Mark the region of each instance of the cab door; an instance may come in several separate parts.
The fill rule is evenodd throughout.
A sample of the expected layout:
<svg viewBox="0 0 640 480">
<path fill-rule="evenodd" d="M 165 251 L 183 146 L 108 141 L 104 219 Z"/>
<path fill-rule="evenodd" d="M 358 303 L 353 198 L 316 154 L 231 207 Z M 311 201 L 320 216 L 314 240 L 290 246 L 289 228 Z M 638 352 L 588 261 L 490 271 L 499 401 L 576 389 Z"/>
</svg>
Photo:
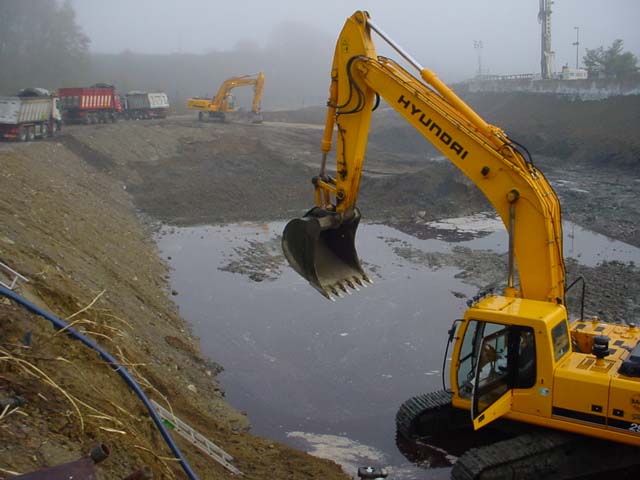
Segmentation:
<svg viewBox="0 0 640 480">
<path fill-rule="evenodd" d="M 514 337 L 509 327 L 505 327 L 482 338 L 475 367 L 471 412 L 474 428 L 479 429 L 502 416 L 511 410 L 512 400 L 513 366 L 513 362 L 509 362 L 510 343 Z"/>
<path fill-rule="evenodd" d="M 537 380 L 537 360 L 535 336 L 533 328 L 525 326 L 504 324 L 471 319 L 465 328 L 457 358 L 454 362 L 457 367 L 456 377 L 458 395 L 462 398 L 470 400 L 472 420 L 476 429 L 480 428 L 510 411 L 512 407 L 512 389 L 520 391 L 534 388 Z"/>
<path fill-rule="evenodd" d="M 474 430 L 481 428 L 511 411 L 512 405 L 512 393 L 514 388 L 530 388 L 536 383 L 536 354 L 534 334 L 532 328 L 487 323 L 480 329 L 484 334 L 477 350 L 471 399 L 471 414 Z"/>
</svg>

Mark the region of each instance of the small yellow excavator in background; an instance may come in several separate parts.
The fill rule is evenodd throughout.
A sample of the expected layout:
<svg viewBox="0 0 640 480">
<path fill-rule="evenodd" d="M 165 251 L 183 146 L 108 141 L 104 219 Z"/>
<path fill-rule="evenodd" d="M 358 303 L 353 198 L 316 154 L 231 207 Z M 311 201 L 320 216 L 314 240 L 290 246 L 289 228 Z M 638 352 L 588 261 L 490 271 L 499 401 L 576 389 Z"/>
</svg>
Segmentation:
<svg viewBox="0 0 640 480">
<path fill-rule="evenodd" d="M 223 82 L 213 99 L 207 99 L 195 97 L 187 99 L 187 108 L 190 110 L 197 110 L 199 120 L 213 119 L 221 121 L 225 121 L 225 113 L 234 112 L 233 97 L 230 93 L 234 88 L 244 86 L 254 86 L 254 93 L 250 115 L 252 123 L 261 123 L 262 119 L 261 102 L 263 93 L 265 77 L 263 71 L 256 74 L 231 77 Z"/>
<path fill-rule="evenodd" d="M 346 21 L 335 48 L 319 175 L 313 178 L 316 205 L 301 218 L 291 220 L 283 230 L 282 249 L 291 266 L 326 298 L 333 299 L 371 282 L 362 268 L 355 247 L 355 234 L 361 215 L 356 205 L 372 112 L 381 96 L 476 185 L 496 209 L 509 234 L 508 275 L 503 293 L 484 292 L 470 300 L 463 318 L 452 323 L 443 363 L 446 367 L 448 347 L 453 342 L 449 379 L 451 387 L 443 390 L 419 395 L 406 401 L 396 413 L 398 439 L 413 442 L 420 438 L 450 435 L 459 427 L 468 434 L 497 420 L 492 426 L 507 424 L 520 428 L 518 436 L 465 452 L 452 467 L 453 479 L 508 478 L 567 478 L 631 467 L 640 463 L 640 330 L 632 324 L 611 324 L 583 316 L 570 322 L 565 299 L 566 286 L 562 242 L 561 210 L 557 196 L 542 172 L 535 167 L 528 151 L 495 126 L 488 124 L 441 81 L 396 44 L 370 18 L 368 12 L 358 11 Z M 418 78 L 391 59 L 377 55 L 371 36 L 373 30 L 419 72 Z M 327 173 L 327 158 L 336 129 L 336 177 Z"/>
</svg>

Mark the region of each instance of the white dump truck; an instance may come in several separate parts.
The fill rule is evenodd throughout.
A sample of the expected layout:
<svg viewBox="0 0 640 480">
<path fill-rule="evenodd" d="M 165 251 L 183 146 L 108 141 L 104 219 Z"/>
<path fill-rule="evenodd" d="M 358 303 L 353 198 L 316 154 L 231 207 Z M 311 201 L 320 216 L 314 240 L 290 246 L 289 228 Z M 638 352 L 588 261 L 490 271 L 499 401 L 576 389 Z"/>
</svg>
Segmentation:
<svg viewBox="0 0 640 480">
<path fill-rule="evenodd" d="M 0 96 L 0 138 L 22 141 L 30 141 L 36 138 L 43 138 L 57 134 L 61 127 L 62 121 L 59 98 L 51 94 L 48 90 L 41 88 L 28 88 L 22 90 L 15 96 Z"/>
<path fill-rule="evenodd" d="M 170 107 L 167 94 L 160 92 L 129 91 L 123 98 L 123 114 L 126 119 L 134 119 L 165 118 Z"/>
</svg>

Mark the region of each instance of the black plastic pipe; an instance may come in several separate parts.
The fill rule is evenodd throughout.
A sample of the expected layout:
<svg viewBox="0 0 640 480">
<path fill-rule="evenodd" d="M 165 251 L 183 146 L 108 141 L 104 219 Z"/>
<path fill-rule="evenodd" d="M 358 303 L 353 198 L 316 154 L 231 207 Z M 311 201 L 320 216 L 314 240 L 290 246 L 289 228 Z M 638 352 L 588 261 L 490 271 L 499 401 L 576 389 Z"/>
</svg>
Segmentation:
<svg viewBox="0 0 640 480">
<path fill-rule="evenodd" d="M 68 324 L 52 314 L 40 308 L 6 287 L 0 285 L 0 294 L 14 301 L 33 313 L 43 317 L 51 322 L 56 329 L 64 329 L 64 333 L 79 341 L 90 348 L 98 352 L 104 361 L 108 363 L 111 368 L 118 373 L 141 400 L 149 412 L 153 421 L 163 437 L 165 441 L 174 455 L 179 461 L 188 478 L 192 480 L 199 480 L 196 474 L 195 474 L 175 443 L 151 404 L 148 398 L 126 368 L 120 365 L 117 359 L 110 354 L 88 337 L 79 333 L 72 328 L 68 327 Z"/>
</svg>

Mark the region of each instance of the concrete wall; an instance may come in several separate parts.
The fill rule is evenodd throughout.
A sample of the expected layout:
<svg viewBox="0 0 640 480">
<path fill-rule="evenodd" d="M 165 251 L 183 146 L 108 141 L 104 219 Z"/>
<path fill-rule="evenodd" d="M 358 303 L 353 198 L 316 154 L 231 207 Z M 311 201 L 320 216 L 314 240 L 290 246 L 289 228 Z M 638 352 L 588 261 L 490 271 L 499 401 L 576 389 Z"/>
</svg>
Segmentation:
<svg viewBox="0 0 640 480">
<path fill-rule="evenodd" d="M 640 95 L 640 80 L 629 80 L 625 81 L 608 79 L 566 80 L 508 79 L 477 80 L 473 79 L 460 84 L 456 90 L 471 92 L 518 92 L 547 93 L 575 97 L 585 100 L 597 100 L 615 96 L 628 95 Z"/>
</svg>

